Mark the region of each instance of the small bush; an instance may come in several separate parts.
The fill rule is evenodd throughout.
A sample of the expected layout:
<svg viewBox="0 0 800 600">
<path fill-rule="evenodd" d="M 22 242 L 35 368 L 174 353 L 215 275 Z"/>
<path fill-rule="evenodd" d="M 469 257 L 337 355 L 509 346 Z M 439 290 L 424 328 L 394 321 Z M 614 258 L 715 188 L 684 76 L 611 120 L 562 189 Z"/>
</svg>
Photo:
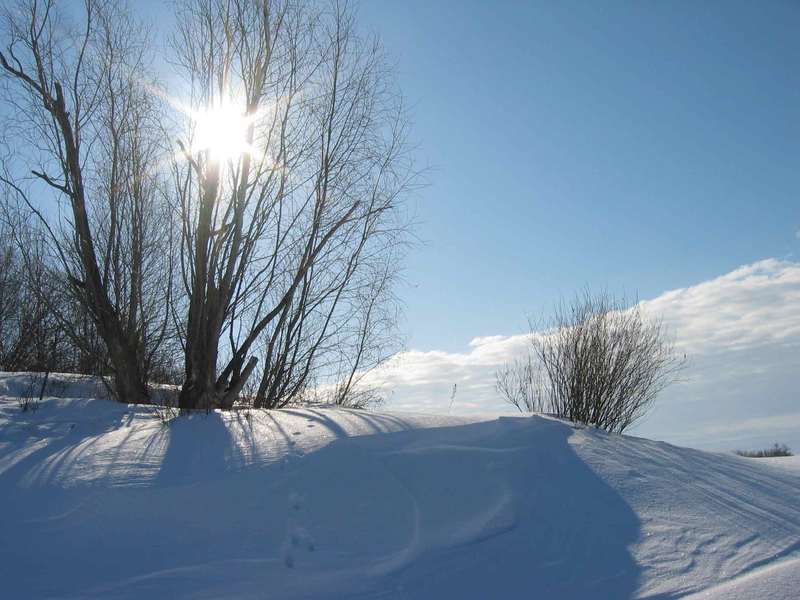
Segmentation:
<svg viewBox="0 0 800 600">
<path fill-rule="evenodd" d="M 541 412 L 615 432 L 620 433 L 645 414 L 661 391 L 676 380 L 685 363 L 685 357 L 677 352 L 669 332 L 660 320 L 648 317 L 639 303 L 631 305 L 623 298 L 618 300 L 606 293 L 592 294 L 588 290 L 568 302 L 562 302 L 543 330 L 537 331 L 532 324 L 528 356 L 507 365 L 496 373 L 496 388 L 505 400 L 523 412 Z"/>
<path fill-rule="evenodd" d="M 772 447 L 767 449 L 750 451 L 751 450 L 736 450 L 735 453 L 740 456 L 750 458 L 784 457 L 794 455 L 786 444 L 779 444 L 775 443 Z"/>
<path fill-rule="evenodd" d="M 38 408 L 43 398 L 49 377 L 49 372 L 43 373 L 31 373 L 28 383 L 24 392 L 18 399 L 19 406 L 22 412 L 35 412 Z"/>
</svg>

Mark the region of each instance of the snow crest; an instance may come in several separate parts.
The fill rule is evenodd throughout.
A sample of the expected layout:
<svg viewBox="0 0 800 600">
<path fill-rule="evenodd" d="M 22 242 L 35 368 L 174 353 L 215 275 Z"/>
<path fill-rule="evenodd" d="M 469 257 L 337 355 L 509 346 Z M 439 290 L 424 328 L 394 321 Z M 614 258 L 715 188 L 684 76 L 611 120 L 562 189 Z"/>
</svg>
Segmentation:
<svg viewBox="0 0 800 600">
<path fill-rule="evenodd" d="M 0 567 L 5 596 L 85 598 L 479 598 L 498 597 L 617 598 L 672 597 L 694 593 L 710 598 L 725 597 L 732 588 L 764 590 L 771 580 L 788 590 L 800 552 L 800 472 L 786 466 L 681 448 L 658 442 L 604 433 L 545 417 L 459 418 L 323 409 L 214 413 L 182 416 L 164 425 L 149 409 L 93 399 L 46 397 L 36 412 L 22 412 L 13 396 L 15 384 L 6 382 L 0 404 Z"/>
</svg>

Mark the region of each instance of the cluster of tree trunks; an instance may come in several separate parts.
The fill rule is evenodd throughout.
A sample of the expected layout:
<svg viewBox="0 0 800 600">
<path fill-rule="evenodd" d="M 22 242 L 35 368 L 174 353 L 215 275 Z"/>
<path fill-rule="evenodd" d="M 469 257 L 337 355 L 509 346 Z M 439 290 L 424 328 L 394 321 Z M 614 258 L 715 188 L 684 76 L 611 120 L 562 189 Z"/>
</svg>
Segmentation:
<svg viewBox="0 0 800 600">
<path fill-rule="evenodd" d="M 244 396 L 257 407 L 275 408 L 324 393 L 336 402 L 361 404 L 368 396 L 358 385 L 365 372 L 385 360 L 396 347 L 396 305 L 392 293 L 407 229 L 402 214 L 402 201 L 417 179 L 408 151 L 404 110 L 379 43 L 358 35 L 352 11 L 339 5 L 327 8 L 277 0 L 185 0 L 178 3 L 169 61 L 187 86 L 178 93 L 162 88 L 151 73 L 153 40 L 121 3 L 84 0 L 82 17 L 70 26 L 63 25 L 76 15 L 62 13 L 53 0 L 26 0 L 6 16 L 0 66 L 9 80 L 5 88 L 7 148 L 13 134 L 15 153 L 2 164 L 3 218 L 14 242 L 11 252 L 30 282 L 36 273 L 67 291 L 67 301 L 55 302 L 44 286 L 28 286 L 53 322 L 59 337 L 85 352 L 96 352 L 96 368 L 110 374 L 117 397 L 124 402 L 149 403 L 149 381 L 181 370 L 180 408 L 229 408 Z M 225 106 L 240 111 L 246 130 L 242 153 L 232 156 L 196 144 L 197 114 Z"/>
</svg>

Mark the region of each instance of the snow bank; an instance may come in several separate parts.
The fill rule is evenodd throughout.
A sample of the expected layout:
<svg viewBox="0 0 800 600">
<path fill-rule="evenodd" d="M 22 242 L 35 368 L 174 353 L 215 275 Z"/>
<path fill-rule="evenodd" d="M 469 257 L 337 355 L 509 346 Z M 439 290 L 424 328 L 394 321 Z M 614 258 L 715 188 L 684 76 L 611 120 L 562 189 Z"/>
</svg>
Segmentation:
<svg viewBox="0 0 800 600">
<path fill-rule="evenodd" d="M 792 562 L 800 553 L 800 477 L 796 471 L 738 457 L 710 454 L 635 438 L 605 434 L 545 417 L 461 418 L 324 409 L 197 414 L 163 424 L 151 410 L 84 398 L 47 398 L 36 412 L 20 412 L 15 398 L 0 398 L 0 575 L 4 597 L 157 598 L 477 598 L 510 597 L 594 598 L 673 597 L 689 593 L 726 594 L 724 585 L 760 585 L 785 575 L 786 590 L 795 590 Z M 771 586 L 767 597 L 783 598 L 780 586 Z"/>
<path fill-rule="evenodd" d="M 779 457 L 771 457 L 767 458 L 753 459 L 762 461 L 765 465 L 796 473 L 800 476 L 800 455 L 791 455 L 793 456 Z"/>
<path fill-rule="evenodd" d="M 102 398 L 107 396 L 107 391 L 100 377 L 58 373 L 51 373 L 47 380 L 45 388 L 45 395 L 64 398 Z M 0 396 L 15 397 L 33 396 L 38 398 L 45 375 L 41 373 L 17 372 L 12 373 L 0 371 Z"/>
<path fill-rule="evenodd" d="M 800 589 L 800 558 L 777 562 L 735 578 L 730 581 L 696 594 L 687 596 L 685 600 L 720 600 L 791 599 L 796 598 Z"/>
</svg>

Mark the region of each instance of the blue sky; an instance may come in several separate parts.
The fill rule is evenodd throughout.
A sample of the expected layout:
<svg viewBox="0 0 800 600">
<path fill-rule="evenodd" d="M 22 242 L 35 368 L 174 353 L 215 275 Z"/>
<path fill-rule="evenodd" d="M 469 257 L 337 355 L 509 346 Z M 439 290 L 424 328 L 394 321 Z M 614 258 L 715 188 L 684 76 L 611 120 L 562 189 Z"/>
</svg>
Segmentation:
<svg viewBox="0 0 800 600">
<path fill-rule="evenodd" d="M 433 165 L 417 201 L 418 233 L 425 242 L 410 255 L 403 289 L 410 348 L 462 351 L 474 336 L 518 333 L 525 328 L 527 315 L 546 311 L 558 297 L 586 285 L 651 298 L 666 290 L 696 284 L 766 257 L 795 258 L 800 250 L 800 40 L 800 5 L 795 2 L 430 2 L 413 0 L 404 2 L 364 1 L 359 8 L 362 26 L 380 35 L 397 66 L 399 82 L 411 108 L 420 163 Z"/>
<path fill-rule="evenodd" d="M 691 363 L 683 383 L 670 388 L 635 433 L 686 445 L 725 450 L 784 442 L 800 450 L 800 372 L 800 26 L 800 2 L 681 2 L 511 2 L 363 0 L 358 6 L 360 27 L 378 34 L 396 65 L 399 83 L 409 106 L 419 165 L 430 165 L 426 186 L 414 199 L 421 242 L 409 254 L 402 288 L 408 349 L 371 377 L 387 391 L 389 410 L 450 412 L 452 385 L 459 386 L 452 413 L 508 411 L 494 389 L 494 370 L 526 350 L 527 318 L 546 315 L 558 298 L 585 287 L 638 296 L 673 328 Z M 164 33 L 175 20 L 164 0 L 144 0 L 136 5 Z"/>
<path fill-rule="evenodd" d="M 632 428 L 631 433 L 691 446 L 719 450 L 766 446 L 780 440 L 796 450 L 800 449 L 800 419 L 798 358 L 800 351 L 800 262 L 768 259 L 745 265 L 695 285 L 668 291 L 642 303 L 646 313 L 661 319 L 674 334 L 678 351 L 688 357 L 687 367 L 681 374 L 680 380 L 662 393 L 650 413 Z M 369 375 L 370 383 L 382 387 L 388 398 L 387 407 L 402 411 L 440 413 L 516 413 L 495 391 L 495 371 L 511 361 L 526 354 L 530 340 L 527 334 L 479 336 L 457 351 L 411 350 L 395 356 L 387 365 Z M 450 401 L 454 383 L 457 387 L 455 400 Z"/>
<path fill-rule="evenodd" d="M 409 349 L 463 351 L 475 336 L 516 334 L 526 329 L 528 317 L 545 315 L 559 298 L 587 286 L 646 299 L 671 289 L 695 285 L 765 258 L 796 259 L 800 251 L 800 6 L 794 1 L 620 2 L 545 2 L 453 0 L 364 0 L 355 3 L 361 29 L 379 35 L 393 63 L 411 115 L 418 165 L 427 167 L 427 186 L 414 197 L 419 243 L 410 253 L 399 295 L 405 304 L 404 331 Z M 137 6 L 165 32 L 175 22 L 170 5 L 162 0 L 146 0 Z"/>
</svg>

